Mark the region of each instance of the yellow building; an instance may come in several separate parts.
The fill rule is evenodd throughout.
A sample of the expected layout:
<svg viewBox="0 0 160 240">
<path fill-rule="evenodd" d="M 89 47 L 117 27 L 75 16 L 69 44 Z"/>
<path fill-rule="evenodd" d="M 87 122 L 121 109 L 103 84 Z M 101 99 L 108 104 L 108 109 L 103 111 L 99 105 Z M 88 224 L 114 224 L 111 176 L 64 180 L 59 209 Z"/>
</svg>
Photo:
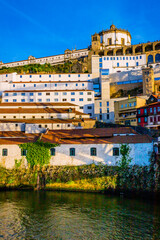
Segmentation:
<svg viewBox="0 0 160 240">
<path fill-rule="evenodd" d="M 128 97 L 128 99 L 117 101 L 114 103 L 115 121 L 116 124 L 128 125 L 137 126 L 137 108 L 138 108 L 145 105 L 146 101 L 146 99 L 141 97 L 131 97 L 133 98 Z"/>
</svg>

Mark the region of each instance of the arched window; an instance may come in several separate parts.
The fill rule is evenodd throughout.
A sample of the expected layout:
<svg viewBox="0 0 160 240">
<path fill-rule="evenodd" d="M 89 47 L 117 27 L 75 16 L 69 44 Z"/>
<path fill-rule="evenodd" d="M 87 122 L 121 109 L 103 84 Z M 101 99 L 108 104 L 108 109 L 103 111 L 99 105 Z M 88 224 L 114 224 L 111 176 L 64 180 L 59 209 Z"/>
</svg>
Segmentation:
<svg viewBox="0 0 160 240">
<path fill-rule="evenodd" d="M 2 156 L 8 156 L 8 149 L 2 149 Z"/>
<path fill-rule="evenodd" d="M 55 156 L 55 148 L 51 148 L 50 150 L 51 156 Z"/>
<path fill-rule="evenodd" d="M 70 156 L 75 156 L 75 148 L 70 148 Z"/>
<path fill-rule="evenodd" d="M 160 62 L 160 54 L 156 54 L 155 58 L 155 62 Z"/>
<path fill-rule="evenodd" d="M 91 148 L 90 151 L 90 155 L 92 156 L 96 156 L 97 154 L 96 148 Z"/>
<path fill-rule="evenodd" d="M 150 55 L 148 57 L 148 63 L 153 63 L 153 57 L 154 56 Z"/>
</svg>

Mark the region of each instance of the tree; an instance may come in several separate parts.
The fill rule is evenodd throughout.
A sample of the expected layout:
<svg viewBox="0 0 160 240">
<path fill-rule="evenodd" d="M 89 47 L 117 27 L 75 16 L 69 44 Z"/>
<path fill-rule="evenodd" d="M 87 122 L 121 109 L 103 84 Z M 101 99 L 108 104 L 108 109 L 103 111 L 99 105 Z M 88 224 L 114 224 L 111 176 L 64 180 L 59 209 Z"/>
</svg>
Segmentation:
<svg viewBox="0 0 160 240">
<path fill-rule="evenodd" d="M 129 145 L 127 144 L 121 144 L 120 150 L 121 158 L 118 163 L 119 167 L 122 169 L 124 169 L 128 167 L 132 160 L 131 156 L 130 158 L 130 153 L 131 149 Z"/>
<path fill-rule="evenodd" d="M 39 139 L 35 142 L 30 142 L 19 145 L 22 151 L 26 151 L 26 158 L 29 165 L 32 169 L 35 169 L 37 176 L 37 190 L 46 188 L 45 187 L 45 165 L 48 165 L 51 157 L 50 149 L 55 147 L 59 145 L 57 144 L 47 143 L 47 142 L 45 143 Z"/>
</svg>

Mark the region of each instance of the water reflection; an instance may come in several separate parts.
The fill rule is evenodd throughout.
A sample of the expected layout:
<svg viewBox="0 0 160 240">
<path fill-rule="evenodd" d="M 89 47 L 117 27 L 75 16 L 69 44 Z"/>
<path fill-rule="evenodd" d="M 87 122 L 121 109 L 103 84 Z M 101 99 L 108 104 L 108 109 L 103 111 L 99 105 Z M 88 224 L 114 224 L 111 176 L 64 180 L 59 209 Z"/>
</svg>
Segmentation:
<svg viewBox="0 0 160 240">
<path fill-rule="evenodd" d="M 157 204 L 144 202 L 137 200 L 131 200 L 98 194 L 53 192 L 44 192 L 40 193 L 32 192 L 25 192 L 13 191 L 11 192 L 0 192 L 0 239 L 44 239 L 48 240 L 55 239 L 61 240 L 98 239 L 117 240 L 124 239 L 152 240 L 160 239 L 160 208 Z"/>
</svg>

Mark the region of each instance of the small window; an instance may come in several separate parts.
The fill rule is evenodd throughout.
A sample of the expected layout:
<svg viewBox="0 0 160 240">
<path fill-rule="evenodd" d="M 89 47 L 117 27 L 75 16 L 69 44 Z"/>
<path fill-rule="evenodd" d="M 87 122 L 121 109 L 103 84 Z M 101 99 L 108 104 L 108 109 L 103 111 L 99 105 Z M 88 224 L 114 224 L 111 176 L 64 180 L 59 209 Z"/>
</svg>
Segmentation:
<svg viewBox="0 0 160 240">
<path fill-rule="evenodd" d="M 38 76 L 41 78 L 41 75 Z"/>
<path fill-rule="evenodd" d="M 72 98 L 71 101 L 75 101 L 75 98 Z"/>
<path fill-rule="evenodd" d="M 92 99 L 91 98 L 87 98 L 87 101 L 92 101 Z"/>
<path fill-rule="evenodd" d="M 30 96 L 33 96 L 33 93 L 30 93 Z"/>
<path fill-rule="evenodd" d="M 70 156 L 75 156 L 75 148 L 70 148 Z"/>
<path fill-rule="evenodd" d="M 30 75 L 30 78 L 32 78 L 32 75 Z"/>
<path fill-rule="evenodd" d="M 113 148 L 113 156 L 119 156 L 119 148 Z"/>
<path fill-rule="evenodd" d="M 75 92 L 71 92 L 71 95 L 75 95 Z"/>
<path fill-rule="evenodd" d="M 34 84 L 34 87 L 36 87 L 36 84 Z"/>
<path fill-rule="evenodd" d="M 17 99 L 13 99 L 13 102 L 17 102 Z"/>
<path fill-rule="evenodd" d="M 79 101 L 83 101 L 83 98 L 79 98 Z"/>
<path fill-rule="evenodd" d="M 90 155 L 92 156 L 96 156 L 97 154 L 96 148 L 91 148 L 90 151 Z"/>
<path fill-rule="evenodd" d="M 8 149 L 2 149 L 2 156 L 8 156 Z"/>
<path fill-rule="evenodd" d="M 50 95 L 50 93 L 46 93 L 46 95 Z"/>
<path fill-rule="evenodd" d="M 88 92 L 87 95 L 91 95 L 91 92 Z"/>
<path fill-rule="evenodd" d="M 32 116 L 33 120 L 35 117 L 36 116 Z"/>
<path fill-rule="evenodd" d="M 22 149 L 21 152 L 21 156 L 26 156 L 27 154 L 27 150 L 26 149 Z"/>
<path fill-rule="evenodd" d="M 46 99 L 46 102 L 50 102 L 50 99 Z"/>
<path fill-rule="evenodd" d="M 45 87 L 47 87 L 47 84 L 45 84 Z"/>
<path fill-rule="evenodd" d="M 79 95 L 83 95 L 83 92 L 79 92 Z"/>
<path fill-rule="evenodd" d="M 50 151 L 51 156 L 55 156 L 55 148 L 51 148 Z"/>
<path fill-rule="evenodd" d="M 49 78 L 51 78 L 51 75 L 49 75 Z"/>
</svg>

